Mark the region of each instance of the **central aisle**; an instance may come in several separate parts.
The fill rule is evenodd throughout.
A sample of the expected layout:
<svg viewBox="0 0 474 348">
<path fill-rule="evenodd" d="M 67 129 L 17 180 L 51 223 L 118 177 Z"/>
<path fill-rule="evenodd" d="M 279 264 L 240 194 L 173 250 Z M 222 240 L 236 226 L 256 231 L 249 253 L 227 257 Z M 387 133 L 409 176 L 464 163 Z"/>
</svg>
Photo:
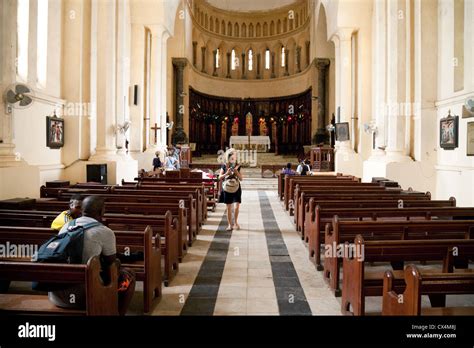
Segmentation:
<svg viewBox="0 0 474 348">
<path fill-rule="evenodd" d="M 163 298 L 154 311 L 152 315 L 340 315 L 340 303 L 330 291 L 322 278 L 322 272 L 318 272 L 308 258 L 308 252 L 303 242 L 295 231 L 294 226 L 279 200 L 275 191 L 244 190 L 239 219 L 241 230 L 225 231 L 227 223 L 224 213 L 226 207 L 220 203 L 214 213 L 210 213 L 207 221 L 197 239 L 180 265 L 179 273 L 167 288 L 163 286 Z M 134 298 L 134 303 L 138 309 L 141 301 Z"/>
</svg>

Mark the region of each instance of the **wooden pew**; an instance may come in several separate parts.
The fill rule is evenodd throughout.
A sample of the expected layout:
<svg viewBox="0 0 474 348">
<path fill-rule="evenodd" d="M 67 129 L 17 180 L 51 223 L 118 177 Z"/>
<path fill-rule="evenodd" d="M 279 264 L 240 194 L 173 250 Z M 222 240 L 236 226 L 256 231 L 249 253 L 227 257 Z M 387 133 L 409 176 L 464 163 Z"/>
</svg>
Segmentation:
<svg viewBox="0 0 474 348">
<path fill-rule="evenodd" d="M 474 272 L 458 273 L 442 273 L 420 272 L 415 265 L 410 265 L 405 268 L 404 275 L 405 290 L 400 294 L 395 291 L 395 286 L 396 280 L 393 271 L 386 271 L 384 275 L 383 286 L 383 304 L 382 315 L 401 315 L 406 316 L 429 315 L 474 315 L 474 307 L 448 307 L 422 308 L 421 303 L 421 295 L 438 295 L 444 296 L 449 295 L 470 294 L 474 294 Z"/>
<path fill-rule="evenodd" d="M 134 262 L 126 261 L 123 266 L 134 270 L 137 281 L 143 281 L 144 312 L 147 313 L 151 310 L 153 304 L 158 303 L 161 298 L 162 292 L 161 250 L 157 243 L 153 243 L 153 232 L 150 227 L 146 227 L 143 231 L 121 231 L 113 230 L 116 237 L 116 246 L 118 254 L 124 254 L 136 252 L 143 252 L 143 260 Z M 10 244 L 34 246 L 38 248 L 47 240 L 58 232 L 46 227 L 34 227 L 0 226 L 0 243 L 4 244 L 8 243 Z M 29 263 L 30 259 L 19 259 L 15 258 L 8 261 L 16 260 Z"/>
<path fill-rule="evenodd" d="M 201 216 L 198 212 L 198 204 L 191 194 L 184 196 L 175 196 L 167 195 L 169 196 L 155 195 L 135 195 L 131 194 L 127 195 L 123 194 L 118 195 L 116 194 L 88 194 L 88 196 L 94 196 L 96 195 L 102 197 L 105 201 L 106 207 L 109 202 L 134 203 L 140 203 L 153 205 L 166 204 L 178 204 L 182 199 L 185 204 L 185 208 L 188 209 L 188 219 L 189 223 L 193 228 L 193 240 L 195 239 L 201 228 Z M 73 193 L 63 192 L 59 192 L 58 195 L 57 200 L 67 201 L 72 197 Z M 194 225 L 196 228 L 194 231 Z"/>
<path fill-rule="evenodd" d="M 186 233 L 183 231 L 178 233 L 177 219 L 172 217 L 172 213 L 168 211 L 164 216 L 158 215 L 151 216 L 135 215 L 109 214 L 103 216 L 102 223 L 113 230 L 144 231 L 147 227 L 151 227 L 154 237 L 162 236 L 160 240 L 161 252 L 165 260 L 164 266 L 165 266 L 164 280 L 166 286 L 174 277 L 179 269 L 179 252 L 181 246 L 179 236 Z M 47 214 L 43 211 L 41 215 L 24 213 L 12 215 L 0 213 L 0 225 L 8 226 L 49 227 L 57 214 L 55 213 Z"/>
<path fill-rule="evenodd" d="M 414 240 L 447 239 L 470 239 L 474 238 L 474 220 L 424 220 L 402 221 L 341 221 L 337 215 L 333 219 L 332 224 L 326 224 L 325 239 L 325 249 L 333 248 L 353 240 L 357 235 L 374 240 L 405 240 L 410 239 Z M 342 260 L 338 257 L 325 257 L 324 262 L 324 278 L 329 284 L 331 289 L 335 292 L 336 296 L 339 295 L 339 273 Z"/>
<path fill-rule="evenodd" d="M 310 198 L 315 197 L 323 193 L 335 193 L 333 194 L 342 193 L 359 193 L 363 194 L 376 193 L 383 193 L 402 194 L 401 189 L 393 190 L 388 190 L 383 187 L 364 184 L 361 184 L 352 186 L 348 185 L 342 186 L 336 186 L 332 185 L 328 186 L 313 186 L 307 189 L 304 185 L 301 190 L 300 185 L 296 185 L 294 196 L 294 220 L 296 224 L 297 231 L 302 233 L 303 238 L 304 236 L 304 230 L 305 206 L 308 202 Z"/>
<path fill-rule="evenodd" d="M 442 218 L 446 219 L 450 218 L 467 219 L 474 218 L 474 208 L 467 208 L 422 206 L 416 207 L 397 208 L 398 201 L 392 201 L 391 208 L 380 207 L 380 201 L 374 201 L 373 207 L 360 208 L 354 207 L 347 208 L 342 201 L 339 208 L 324 208 L 325 203 L 318 204 L 315 209 L 307 213 L 305 227 L 308 245 L 309 257 L 314 261 L 317 266 L 318 270 L 322 270 L 320 254 L 320 249 L 324 241 L 325 226 L 328 223 L 332 224 L 333 217 L 337 215 L 340 221 L 347 220 L 359 221 L 366 220 L 375 220 L 396 219 L 400 220 L 421 219 L 430 220 L 434 218 Z M 428 201 L 424 202 L 416 201 L 411 202 L 409 201 L 405 204 L 422 205 L 438 201 Z M 453 201 L 447 201 L 448 204 Z"/>
<path fill-rule="evenodd" d="M 409 261 L 442 261 L 442 272 L 453 272 L 455 261 L 465 262 L 474 258 L 474 240 L 470 239 L 394 240 L 379 240 L 365 241 L 361 235 L 357 235 L 352 245 L 355 250 L 363 250 L 363 258 L 349 255 L 343 259 L 343 282 L 341 304 L 342 313 L 348 315 L 365 315 L 365 296 L 383 296 L 383 275 L 379 272 L 370 272 L 365 269 L 366 263 L 379 262 L 403 263 Z M 432 296 L 431 301 L 434 306 L 443 305 L 443 298 Z M 397 268 L 404 269 L 403 266 Z"/>
<path fill-rule="evenodd" d="M 48 295 L 40 294 L 26 294 L 6 293 L 0 294 L 0 313 L 23 314 L 85 315 L 100 316 L 104 315 L 111 316 L 118 315 L 118 293 L 117 289 L 119 262 L 112 264 L 109 269 L 110 275 L 110 284 L 104 284 L 100 274 L 101 270 L 99 257 L 93 257 L 84 265 L 20 262 L 0 261 L 0 280 L 5 281 L 39 282 L 72 284 L 85 284 L 87 296 L 85 310 L 64 309 L 57 307 L 48 299 Z"/>
<path fill-rule="evenodd" d="M 352 176 L 344 176 L 337 174 L 339 175 L 324 175 L 306 176 L 292 175 L 294 176 L 285 175 L 285 180 L 283 190 L 285 209 L 288 210 L 289 208 L 289 202 L 294 194 L 293 190 L 296 183 L 303 182 L 318 182 L 323 181 L 332 182 L 336 180 L 337 184 L 341 181 L 353 181 L 360 182 L 360 179 Z"/>
</svg>

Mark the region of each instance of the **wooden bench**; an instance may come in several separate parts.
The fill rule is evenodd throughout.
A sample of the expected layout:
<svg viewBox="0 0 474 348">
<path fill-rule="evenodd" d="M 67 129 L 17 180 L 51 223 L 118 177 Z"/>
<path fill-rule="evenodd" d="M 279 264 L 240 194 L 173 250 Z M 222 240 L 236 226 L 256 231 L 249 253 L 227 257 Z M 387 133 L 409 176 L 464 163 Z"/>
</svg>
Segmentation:
<svg viewBox="0 0 474 348">
<path fill-rule="evenodd" d="M 110 284 L 104 284 L 100 275 L 101 267 L 99 257 L 93 257 L 84 265 L 20 262 L 0 261 L 0 280 L 5 281 L 40 282 L 70 284 L 85 284 L 86 294 L 86 310 L 64 309 L 58 307 L 48 300 L 48 295 L 40 294 L 21 294 L 8 292 L 0 294 L 0 312 L 12 314 L 35 314 L 73 315 L 112 316 L 118 315 L 118 293 L 117 289 L 119 262 L 114 263 L 109 267 L 110 277 Z"/>
<path fill-rule="evenodd" d="M 395 287 L 396 280 L 393 271 L 386 271 L 384 275 L 383 286 L 383 300 L 382 315 L 401 315 L 406 316 L 429 315 L 474 315 L 474 307 L 448 307 L 422 308 L 421 303 L 421 295 L 440 295 L 444 297 L 447 295 L 474 294 L 474 272 L 456 273 L 442 273 L 420 272 L 415 265 L 410 265 L 405 268 L 404 277 L 405 288 L 403 293 L 397 293 Z"/>
<path fill-rule="evenodd" d="M 325 239 L 325 248 L 334 247 L 353 240 L 355 236 L 360 235 L 365 238 L 376 240 L 435 239 L 470 239 L 474 237 L 474 220 L 468 220 L 444 221 L 437 220 L 389 221 L 340 221 L 337 215 L 334 216 L 332 224 L 326 224 Z M 331 289 L 338 295 L 339 293 L 339 271 L 342 260 L 338 257 L 325 257 L 324 262 L 324 278 L 329 284 Z"/>
<path fill-rule="evenodd" d="M 365 296 L 383 296 L 383 272 L 371 272 L 366 269 L 366 264 L 374 262 L 391 262 L 393 267 L 397 263 L 396 270 L 402 270 L 404 261 L 442 261 L 441 272 L 453 272 L 455 262 L 460 261 L 461 265 L 474 258 L 474 239 L 454 239 L 392 240 L 379 240 L 365 241 L 361 235 L 357 235 L 352 245 L 355 250 L 363 250 L 363 257 L 348 255 L 343 260 L 343 280 L 341 304 L 342 313 L 348 315 L 365 315 Z M 431 296 L 432 305 L 442 305 L 444 299 L 437 296 Z"/>
<path fill-rule="evenodd" d="M 142 231 L 121 231 L 115 230 L 117 253 L 125 255 L 135 252 L 143 252 L 143 260 L 122 263 L 124 267 L 130 268 L 135 271 L 137 281 L 143 281 L 144 312 L 148 313 L 152 307 L 154 301 L 159 302 L 162 292 L 161 248 L 153 240 L 154 236 L 151 227 L 147 227 Z M 0 242 L 4 244 L 8 243 L 12 244 L 38 247 L 58 232 L 46 227 L 34 227 L 0 226 Z M 17 259 L 23 262 L 30 262 L 30 259 Z M 18 260 L 15 258 L 8 261 Z"/>
<path fill-rule="evenodd" d="M 326 203 L 321 203 L 323 207 L 318 204 L 315 209 L 306 215 L 306 233 L 308 245 L 309 257 L 314 261 L 317 266 L 318 270 L 322 270 L 321 263 L 320 250 L 324 240 L 325 227 L 327 223 L 332 224 L 334 216 L 338 216 L 339 221 L 348 220 L 356 221 L 371 220 L 375 221 L 378 220 L 395 219 L 400 220 L 421 219 L 430 220 L 434 218 L 440 218 L 447 219 L 451 218 L 466 219 L 474 218 L 474 208 L 438 207 L 415 207 L 397 208 L 398 201 L 392 201 L 392 208 L 388 208 L 380 207 L 380 202 L 375 200 L 373 207 L 361 208 L 346 208 L 341 202 L 341 208 L 323 208 Z M 426 203 L 437 202 L 438 201 L 426 201 Z M 415 201 L 412 203 L 419 203 Z M 448 203 L 453 201 L 447 201 Z"/>
<path fill-rule="evenodd" d="M 179 254 L 182 244 L 178 241 L 183 240 L 181 235 L 186 235 L 185 231 L 178 232 L 177 219 L 172 217 L 171 212 L 167 211 L 165 215 L 155 215 L 151 216 L 135 215 L 109 214 L 103 216 L 102 223 L 113 230 L 143 231 L 150 227 L 154 237 L 161 236 L 160 241 L 161 252 L 164 257 L 164 261 L 165 270 L 164 275 L 165 285 L 169 284 L 179 270 Z M 50 212 L 40 212 L 40 214 L 29 214 L 27 210 L 21 214 L 10 215 L 9 213 L 5 214 L 0 212 L 0 225 L 9 226 L 42 227 L 48 228 L 58 213 Z"/>
<path fill-rule="evenodd" d="M 193 235 L 193 241 L 200 230 L 202 222 L 201 219 L 202 215 L 198 214 L 198 204 L 191 194 L 184 196 L 173 196 L 169 195 L 165 196 L 161 195 L 138 195 L 128 194 L 130 195 L 122 194 L 119 195 L 115 194 L 88 194 L 88 196 L 99 196 L 105 200 L 106 207 L 109 202 L 134 203 L 151 204 L 149 205 L 169 204 L 178 205 L 181 200 L 183 200 L 185 204 L 185 208 L 188 209 L 188 218 L 189 224 L 193 229 L 192 233 Z M 73 194 L 65 192 L 59 192 L 56 200 L 69 201 Z"/>
<path fill-rule="evenodd" d="M 313 187 L 306 189 L 304 185 L 301 191 L 299 185 L 297 185 L 294 195 L 294 220 L 296 224 L 297 231 L 302 233 L 304 237 L 304 229 L 305 207 L 311 197 L 316 197 L 323 193 L 335 193 L 333 194 L 342 193 L 346 194 L 353 193 L 368 194 L 372 193 L 389 194 L 403 194 L 400 189 L 394 190 L 388 190 L 383 187 L 375 186 L 366 186 L 366 184 L 358 184 L 363 186 L 332 186 L 334 185 L 328 186 Z"/>
<path fill-rule="evenodd" d="M 283 190 L 283 196 L 285 208 L 287 210 L 289 210 L 289 202 L 294 195 L 294 188 L 297 183 L 304 182 L 317 182 L 338 183 L 344 181 L 351 181 L 360 182 L 360 179 L 352 176 L 332 175 L 317 175 L 313 176 L 285 175 L 284 185 Z"/>
</svg>

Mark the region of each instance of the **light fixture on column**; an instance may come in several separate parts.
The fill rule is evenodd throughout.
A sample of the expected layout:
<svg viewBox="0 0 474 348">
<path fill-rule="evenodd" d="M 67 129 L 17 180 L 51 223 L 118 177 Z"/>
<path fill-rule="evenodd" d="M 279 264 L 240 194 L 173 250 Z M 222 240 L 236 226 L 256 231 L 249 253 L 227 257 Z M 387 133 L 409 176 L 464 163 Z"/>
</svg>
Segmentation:
<svg viewBox="0 0 474 348">
<path fill-rule="evenodd" d="M 375 120 L 371 120 L 369 123 L 365 123 L 364 126 L 364 132 L 372 135 L 372 140 L 373 144 L 372 145 L 372 149 L 375 149 L 375 140 L 377 132 L 377 126 Z"/>
</svg>

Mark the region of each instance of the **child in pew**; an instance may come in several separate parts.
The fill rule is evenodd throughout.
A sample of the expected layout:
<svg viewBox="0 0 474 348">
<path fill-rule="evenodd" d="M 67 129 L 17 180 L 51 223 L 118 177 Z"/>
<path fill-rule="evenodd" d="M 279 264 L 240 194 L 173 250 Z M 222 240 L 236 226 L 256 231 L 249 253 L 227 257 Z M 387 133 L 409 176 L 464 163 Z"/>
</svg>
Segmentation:
<svg viewBox="0 0 474 348">
<path fill-rule="evenodd" d="M 59 215 L 55 218 L 51 225 L 51 228 L 59 232 L 63 226 L 73 220 L 81 216 L 81 212 L 82 198 L 80 195 L 73 195 L 69 202 L 69 210 L 64 211 Z"/>
<path fill-rule="evenodd" d="M 101 223 L 105 208 L 104 200 L 97 196 L 89 196 L 84 199 L 82 203 L 82 217 L 76 218 L 75 225 L 79 226 L 98 222 L 98 225 L 85 230 L 82 257 L 82 263 L 86 264 L 91 257 L 99 255 L 101 258 L 103 268 L 106 268 L 115 262 L 117 253 L 115 235 L 113 231 Z M 49 292 L 49 300 L 60 308 L 81 309 L 85 308 L 86 296 L 84 285 L 79 285 L 63 290 Z M 119 293 L 119 315 L 125 315 L 135 290 L 135 276 L 133 272 L 123 268 L 120 268 L 118 289 Z M 69 222 L 64 225 L 59 233 L 65 233 L 68 229 Z"/>
<path fill-rule="evenodd" d="M 283 174 L 281 175 L 295 175 L 295 171 L 291 169 L 292 165 L 291 163 L 287 163 L 286 168 L 283 169 L 281 173 Z"/>
</svg>

